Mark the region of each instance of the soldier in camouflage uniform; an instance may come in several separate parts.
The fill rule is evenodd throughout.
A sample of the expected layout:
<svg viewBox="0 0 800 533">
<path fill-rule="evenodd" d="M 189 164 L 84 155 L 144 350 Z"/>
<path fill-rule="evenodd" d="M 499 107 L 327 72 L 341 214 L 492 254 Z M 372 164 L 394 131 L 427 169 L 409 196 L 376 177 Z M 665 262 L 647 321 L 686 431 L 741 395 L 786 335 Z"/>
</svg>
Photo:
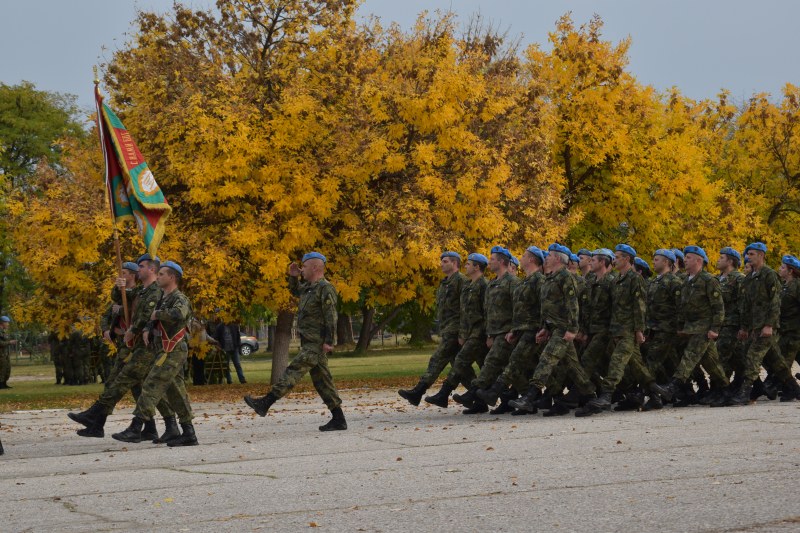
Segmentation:
<svg viewBox="0 0 800 533">
<path fill-rule="evenodd" d="M 679 334 L 687 339 L 686 346 L 677 369 L 667 387 L 675 397 L 684 394 L 685 385 L 698 365 L 702 365 L 711 378 L 711 394 L 704 398 L 700 403 L 710 404 L 720 399 L 723 392 L 729 383 L 727 375 L 720 364 L 716 349 L 716 342 L 724 320 L 724 304 L 721 290 L 718 280 L 704 269 L 708 262 L 707 253 L 698 246 L 687 246 L 684 251 L 688 277 L 681 290 L 678 327 Z"/>
<path fill-rule="evenodd" d="M 328 355 L 333 349 L 337 315 L 337 293 L 332 284 L 325 279 L 326 257 L 317 252 L 311 252 L 303 256 L 303 269 L 293 262 L 289 268 L 289 285 L 291 293 L 300 298 L 297 319 L 297 328 L 302 341 L 299 353 L 290 363 L 279 380 L 265 397 L 255 399 L 250 396 L 245 396 L 244 401 L 260 416 L 265 416 L 273 403 L 287 394 L 306 373 L 310 373 L 313 384 L 318 393 L 332 413 L 332 419 L 326 424 L 319 427 L 320 431 L 347 430 L 347 425 L 341 406 L 341 400 L 335 387 L 328 365 Z M 300 282 L 298 278 L 302 274 L 305 282 Z"/>
<path fill-rule="evenodd" d="M 479 375 L 472 382 L 468 391 L 464 395 L 455 394 L 452 399 L 466 407 L 464 414 L 474 414 L 488 412 L 488 405 L 476 395 L 478 389 L 491 387 L 507 365 L 513 347 L 506 339 L 506 335 L 511 329 L 513 317 L 513 292 L 520 280 L 512 275 L 509 269 L 511 254 L 508 250 L 500 246 L 494 246 L 491 251 L 489 268 L 498 276 L 487 285 L 485 300 L 487 344 L 489 349 Z"/>
<path fill-rule="evenodd" d="M 681 293 L 681 281 L 671 272 L 676 259 L 671 249 L 659 249 L 654 253 L 653 264 L 657 276 L 647 285 L 647 326 L 648 332 L 645 344 L 647 348 L 645 362 L 656 380 L 664 383 L 668 382 L 675 370 L 679 361 L 675 345 L 677 334 L 677 319 Z M 660 396 L 653 395 L 645 406 L 647 410 L 663 408 Z"/>
<path fill-rule="evenodd" d="M 183 269 L 176 262 L 168 261 L 160 265 L 157 282 L 163 292 L 163 296 L 150 316 L 155 339 L 155 360 L 142 385 L 142 392 L 137 400 L 133 419 L 129 427 L 122 432 L 111 435 L 114 439 L 126 442 L 141 442 L 143 425 L 148 421 L 152 421 L 156 411 L 156 406 L 163 398 L 167 398 L 170 405 L 175 408 L 180 420 L 182 434 L 165 441 L 169 447 L 198 445 L 192 422 L 193 414 L 184 381 L 184 369 L 188 356 L 188 348 L 186 340 L 187 328 L 192 316 L 191 304 L 187 297 L 178 289 L 183 276 Z"/>
<path fill-rule="evenodd" d="M 488 284 L 483 274 L 485 269 L 488 265 L 488 260 L 484 255 L 477 253 L 471 253 L 465 264 L 465 273 L 468 280 L 464 283 L 460 297 L 460 322 L 458 334 L 459 351 L 452 364 L 449 372 L 440 390 L 435 394 L 425 398 L 425 402 L 444 408 L 448 406 L 449 395 L 461 384 L 468 389 L 476 376 L 473 367 L 473 363 L 482 368 L 488 349 L 486 342 L 485 317 L 484 303 L 486 290 Z"/>
<path fill-rule="evenodd" d="M 445 275 L 437 290 L 436 302 L 440 341 L 436 350 L 430 359 L 426 371 L 420 378 L 416 386 L 409 390 L 399 390 L 398 394 L 414 406 L 419 405 L 423 395 L 438 378 L 441 373 L 448 364 L 452 366 L 454 360 L 460 349 L 458 338 L 460 322 L 460 300 L 462 290 L 467 281 L 466 277 L 460 273 L 461 258 L 458 253 L 451 251 L 445 251 L 440 257 L 442 271 Z"/>
<path fill-rule="evenodd" d="M 800 389 L 784 359 L 781 355 L 776 331 L 780 325 L 781 292 L 782 288 L 778 274 L 765 263 L 767 248 L 764 243 L 756 242 L 746 246 L 745 253 L 753 270 L 743 285 L 740 300 L 740 340 L 750 341 L 745 357 L 742 381 L 735 393 L 725 401 L 723 405 L 745 405 L 749 403 L 754 381 L 759 377 L 762 363 L 768 370 L 772 379 L 777 383 L 783 383 L 784 399 L 788 400 L 800 397 Z M 718 406 L 724 402 L 717 402 L 711 405 Z"/>
<path fill-rule="evenodd" d="M 597 388 L 601 388 L 602 380 L 601 375 L 608 366 L 610 354 L 609 347 L 611 341 L 609 330 L 611 314 L 611 300 L 613 285 L 616 276 L 611 267 L 615 255 L 611 250 L 603 248 L 595 250 L 592 254 L 592 274 L 588 289 L 589 298 L 585 309 L 580 309 L 584 324 L 581 328 L 587 335 L 586 346 L 581 357 L 581 363 L 584 369 Z"/>
<path fill-rule="evenodd" d="M 725 316 L 717 341 L 717 349 L 720 361 L 728 378 L 733 373 L 736 379 L 740 380 L 743 372 L 744 350 L 745 346 L 738 338 L 738 332 L 740 328 L 739 297 L 742 287 L 744 276 L 738 269 L 741 264 L 741 254 L 730 246 L 720 249 L 720 254 L 716 266 L 720 273 L 717 277 L 721 290 L 724 304 Z"/>
<path fill-rule="evenodd" d="M 492 415 L 516 411 L 507 404 L 518 397 L 519 393 L 525 393 L 528 387 L 529 373 L 536 367 L 543 345 L 537 344 L 535 338 L 541 325 L 540 302 L 540 292 L 544 277 L 541 271 L 545 256 L 539 248 L 531 246 L 522 255 L 521 264 L 526 274 L 525 279 L 515 287 L 513 295 L 513 316 L 511 329 L 504 337 L 513 347 L 509 360 L 502 373 L 490 388 L 476 390 L 476 395 L 487 404 L 494 406 L 499 398 L 502 404 L 492 411 Z"/>
<path fill-rule="evenodd" d="M 17 340 L 8 338 L 8 330 L 11 320 L 8 316 L 0 316 L 0 389 L 7 389 L 12 388 L 7 384 L 11 371 L 11 361 L 10 357 L 11 351 L 11 346 L 17 345 Z"/>
<path fill-rule="evenodd" d="M 548 273 L 542 285 L 540 296 L 541 310 L 541 327 L 535 337 L 536 342 L 545 345 L 530 381 L 528 391 L 520 399 L 509 402 L 510 407 L 534 414 L 537 410 L 537 403 L 543 388 L 547 386 L 554 371 L 560 363 L 565 365 L 567 375 L 580 393 L 586 397 L 594 397 L 595 387 L 580 364 L 574 342 L 579 330 L 579 312 L 578 287 L 574 277 L 567 269 L 571 253 L 568 248 L 556 243 L 549 246 L 546 261 Z"/>
<path fill-rule="evenodd" d="M 576 254 L 579 260 L 578 266 L 580 274 L 584 278 L 588 285 L 593 281 L 594 275 L 592 263 L 593 252 L 582 247 Z"/>
<path fill-rule="evenodd" d="M 136 261 L 139 269 L 137 276 L 142 283 L 132 303 L 131 322 L 123 337 L 123 342 L 130 348 L 131 352 L 128 360 L 113 380 L 109 381 L 97 401 L 86 411 L 79 413 L 68 413 L 69 418 L 84 425 L 88 429 L 78 432 L 79 436 L 92 437 L 104 437 L 104 423 L 117 404 L 129 390 L 143 382 L 154 362 L 154 352 L 151 341 L 153 341 L 151 316 L 162 297 L 163 292 L 155 281 L 161 260 L 145 254 Z M 142 432 L 141 438 L 160 442 L 155 423 L 152 419 L 147 421 Z M 161 408 L 164 402 L 158 405 L 165 419 L 174 419 L 174 411 Z M 123 277 L 117 280 L 118 286 L 126 287 L 126 282 Z"/>
<path fill-rule="evenodd" d="M 779 346 L 787 366 L 791 368 L 796 359 L 800 363 L 800 260 L 794 256 L 788 255 L 783 257 L 779 273 L 784 281 L 781 297 L 780 337 Z"/>
<path fill-rule="evenodd" d="M 643 362 L 639 348 L 645 339 L 644 335 L 646 310 L 646 292 L 644 279 L 633 270 L 636 252 L 632 247 L 626 244 L 618 244 L 615 249 L 615 259 L 614 264 L 619 274 L 612 284 L 612 302 L 609 329 L 611 337 L 611 356 L 607 371 L 602 380 L 601 394 L 576 412 L 576 416 L 591 416 L 611 407 L 613 393 L 623 378 L 627 368 L 635 382 L 649 390 L 651 396 L 657 394 L 671 400 L 671 394 L 657 384 L 652 374 Z"/>
</svg>

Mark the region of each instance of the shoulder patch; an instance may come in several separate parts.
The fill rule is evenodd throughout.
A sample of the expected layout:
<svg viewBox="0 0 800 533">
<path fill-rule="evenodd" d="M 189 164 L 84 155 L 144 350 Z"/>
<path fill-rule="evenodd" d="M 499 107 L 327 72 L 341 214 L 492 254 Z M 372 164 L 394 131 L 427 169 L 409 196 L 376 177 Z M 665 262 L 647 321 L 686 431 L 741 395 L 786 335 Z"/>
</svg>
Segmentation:
<svg viewBox="0 0 800 533">
<path fill-rule="evenodd" d="M 716 299 L 716 297 L 719 297 L 720 293 L 716 290 L 713 291 L 713 295 Z"/>
<path fill-rule="evenodd" d="M 153 301 L 150 301 L 149 304 L 150 307 L 153 307 L 157 304 Z"/>
</svg>

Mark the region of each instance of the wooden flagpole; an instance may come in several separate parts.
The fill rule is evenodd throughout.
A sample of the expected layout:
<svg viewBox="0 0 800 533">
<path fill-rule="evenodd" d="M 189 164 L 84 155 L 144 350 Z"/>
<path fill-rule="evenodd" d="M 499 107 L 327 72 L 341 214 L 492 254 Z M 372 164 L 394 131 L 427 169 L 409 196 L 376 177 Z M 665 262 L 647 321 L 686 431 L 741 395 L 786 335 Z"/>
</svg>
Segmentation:
<svg viewBox="0 0 800 533">
<path fill-rule="evenodd" d="M 106 187 L 108 195 L 109 207 L 113 230 L 113 236 L 114 240 L 119 277 L 122 277 L 122 259 L 118 231 L 114 209 L 112 185 L 109 180 L 108 171 L 106 167 Z M 122 287 L 121 292 L 123 310 L 126 329 L 130 326 L 130 321 L 126 290 Z M 100 138 L 101 148 L 104 154 L 104 160 L 106 155 L 105 151 L 105 142 L 103 136 L 101 122 L 101 109 L 98 103 L 96 116 L 98 132 Z M 93 66 L 95 90 L 98 92 L 99 79 L 97 73 L 97 67 Z"/>
</svg>

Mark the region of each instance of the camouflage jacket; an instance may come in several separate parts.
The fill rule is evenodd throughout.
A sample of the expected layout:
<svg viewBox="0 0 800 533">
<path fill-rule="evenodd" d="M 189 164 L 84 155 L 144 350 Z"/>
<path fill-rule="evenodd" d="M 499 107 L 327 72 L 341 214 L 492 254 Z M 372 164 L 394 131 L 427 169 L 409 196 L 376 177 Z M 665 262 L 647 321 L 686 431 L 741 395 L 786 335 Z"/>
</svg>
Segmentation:
<svg viewBox="0 0 800 533">
<path fill-rule="evenodd" d="M 11 339 L 9 339 L 4 331 L 0 331 L 0 354 L 6 355 L 11 353 Z"/>
<path fill-rule="evenodd" d="M 516 286 L 513 296 L 514 300 L 512 330 L 516 332 L 531 330 L 538 330 L 541 325 L 541 313 L 540 294 L 544 276 L 541 272 L 536 272 L 528 276 L 520 283 Z"/>
<path fill-rule="evenodd" d="M 578 274 L 572 273 L 576 284 L 579 304 L 579 331 L 583 332 L 587 332 L 584 326 L 587 321 L 586 313 L 587 313 L 589 306 L 589 284 L 586 279 Z"/>
<path fill-rule="evenodd" d="M 300 298 L 297 316 L 297 328 L 302 340 L 307 343 L 319 345 L 326 344 L 333 345 L 337 319 L 337 312 L 336 308 L 338 296 L 334 286 L 327 280 L 323 278 L 316 282 L 312 283 L 301 281 L 297 277 L 289 276 L 289 287 L 292 294 Z"/>
<path fill-rule="evenodd" d="M 594 273 L 588 288 L 588 302 L 585 310 L 581 307 L 581 315 L 585 321 L 581 329 L 590 334 L 594 334 L 608 332 L 610 323 L 612 294 L 613 283 L 616 278 L 615 272 L 610 272 L 598 279 Z"/>
<path fill-rule="evenodd" d="M 436 297 L 437 307 L 437 318 L 440 336 L 458 334 L 460 324 L 460 301 L 462 289 L 467 281 L 467 279 L 461 272 L 457 272 L 452 275 L 442 280 L 438 288 Z"/>
<path fill-rule="evenodd" d="M 574 333 L 579 331 L 579 312 L 578 287 L 574 277 L 565 267 L 546 276 L 541 288 L 541 313 L 543 326 L 550 330 L 563 330 Z"/>
<path fill-rule="evenodd" d="M 484 305 L 486 289 L 488 284 L 486 278 L 482 276 L 474 281 L 468 280 L 464 283 L 460 297 L 460 317 L 459 338 L 465 340 L 472 338 L 484 337 L 486 335 L 485 322 L 485 312 Z"/>
<path fill-rule="evenodd" d="M 489 282 L 486 289 L 484 306 L 486 314 L 486 335 L 493 336 L 506 333 L 511 330 L 513 318 L 513 292 L 520 279 L 508 272 L 506 274 Z"/>
<path fill-rule="evenodd" d="M 740 328 L 748 331 L 759 330 L 766 326 L 771 326 L 777 329 L 780 325 L 781 295 L 782 286 L 778 274 L 765 264 L 758 272 L 753 272 L 744 279 L 739 301 L 740 321 Z"/>
<path fill-rule="evenodd" d="M 780 330 L 782 335 L 786 335 L 794 337 L 800 336 L 800 279 L 793 279 L 784 285 L 782 290 L 781 299 Z"/>
<path fill-rule="evenodd" d="M 678 332 L 678 307 L 680 303 L 682 282 L 679 278 L 670 272 L 668 272 L 653 279 L 647 286 L 647 326 L 651 331 Z"/>
<path fill-rule="evenodd" d="M 187 328 L 192 316 L 192 307 L 190 301 L 180 290 L 177 289 L 172 292 L 164 295 L 155 312 L 156 319 L 164 329 L 169 339 L 173 338 L 183 329 Z"/>
<path fill-rule="evenodd" d="M 681 291 L 681 296 L 679 308 L 679 331 L 691 334 L 705 333 L 710 330 L 719 332 L 724 322 L 724 304 L 720 286 L 718 280 L 707 271 L 703 270 L 683 284 Z"/>
<path fill-rule="evenodd" d="M 740 271 L 733 271 L 726 276 L 720 275 L 717 276 L 720 286 L 723 298 L 725 310 L 725 318 L 722 326 L 733 326 L 737 328 L 740 326 L 739 300 L 743 282 L 744 276 Z"/>
<path fill-rule="evenodd" d="M 121 291 L 118 287 L 114 286 L 111 293 L 112 304 L 109 304 L 101 318 L 101 322 L 100 326 L 102 331 L 111 331 L 114 336 L 113 330 L 115 326 L 120 326 L 124 321 L 124 313 L 121 308 L 117 313 L 113 312 L 113 304 L 122 305 Z M 139 286 L 134 287 L 126 290 L 126 299 L 130 316 L 132 312 L 132 303 L 139 291 Z"/>
<path fill-rule="evenodd" d="M 612 284 L 612 296 L 611 315 L 609 330 L 612 335 L 619 336 L 626 334 L 632 334 L 638 331 L 644 331 L 646 324 L 646 295 L 644 279 L 632 269 L 616 278 Z"/>
<path fill-rule="evenodd" d="M 131 321 L 130 329 L 135 335 L 139 335 L 146 329 L 152 326 L 151 319 L 151 315 L 162 298 L 163 292 L 155 281 L 149 287 L 140 287 L 132 302 Z"/>
</svg>

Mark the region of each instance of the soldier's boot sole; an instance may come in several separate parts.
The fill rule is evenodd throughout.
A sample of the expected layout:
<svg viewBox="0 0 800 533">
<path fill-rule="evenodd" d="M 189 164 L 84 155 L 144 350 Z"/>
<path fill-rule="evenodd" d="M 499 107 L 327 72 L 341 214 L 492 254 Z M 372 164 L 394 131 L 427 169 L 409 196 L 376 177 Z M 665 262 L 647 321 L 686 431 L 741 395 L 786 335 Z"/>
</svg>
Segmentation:
<svg viewBox="0 0 800 533">
<path fill-rule="evenodd" d="M 398 393 L 402 398 L 408 401 L 411 405 L 415 406 L 419 406 L 423 396 L 424 392 L 420 392 L 418 393 L 412 390 L 399 390 Z"/>
<path fill-rule="evenodd" d="M 340 420 L 335 420 L 331 419 L 328 423 L 318 427 L 319 431 L 325 432 L 332 431 L 340 431 L 347 430 L 347 422 Z"/>
<path fill-rule="evenodd" d="M 78 436 L 84 437 L 99 438 L 104 438 L 104 428 L 87 427 L 76 432 Z"/>
</svg>

